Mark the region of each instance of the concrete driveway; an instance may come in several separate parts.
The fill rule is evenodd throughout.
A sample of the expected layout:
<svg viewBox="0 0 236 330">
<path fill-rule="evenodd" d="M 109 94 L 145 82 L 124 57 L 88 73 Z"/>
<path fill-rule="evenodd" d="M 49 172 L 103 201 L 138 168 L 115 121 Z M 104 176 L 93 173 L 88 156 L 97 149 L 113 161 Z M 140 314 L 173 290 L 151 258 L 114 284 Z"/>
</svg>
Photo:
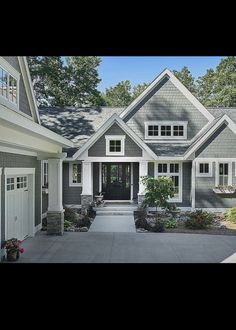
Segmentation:
<svg viewBox="0 0 236 330">
<path fill-rule="evenodd" d="M 29 238 L 24 241 L 22 245 L 25 251 L 17 262 L 22 263 L 220 263 L 230 257 L 230 262 L 236 262 L 236 258 L 231 256 L 236 253 L 236 236 L 212 235 L 188 234 L 152 233 L 92 233 L 94 232 L 80 233 L 67 232 L 62 236 L 49 236 L 44 232 L 40 232 L 33 238 Z"/>
</svg>

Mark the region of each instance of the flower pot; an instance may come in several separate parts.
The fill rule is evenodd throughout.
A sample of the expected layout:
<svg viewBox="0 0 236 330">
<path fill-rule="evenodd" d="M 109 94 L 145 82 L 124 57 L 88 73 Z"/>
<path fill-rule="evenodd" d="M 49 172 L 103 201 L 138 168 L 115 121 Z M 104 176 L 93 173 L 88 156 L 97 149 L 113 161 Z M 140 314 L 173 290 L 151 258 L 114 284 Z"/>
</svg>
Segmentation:
<svg viewBox="0 0 236 330">
<path fill-rule="evenodd" d="M 19 251 L 7 251 L 7 260 L 10 261 L 16 261 L 19 257 Z"/>
</svg>

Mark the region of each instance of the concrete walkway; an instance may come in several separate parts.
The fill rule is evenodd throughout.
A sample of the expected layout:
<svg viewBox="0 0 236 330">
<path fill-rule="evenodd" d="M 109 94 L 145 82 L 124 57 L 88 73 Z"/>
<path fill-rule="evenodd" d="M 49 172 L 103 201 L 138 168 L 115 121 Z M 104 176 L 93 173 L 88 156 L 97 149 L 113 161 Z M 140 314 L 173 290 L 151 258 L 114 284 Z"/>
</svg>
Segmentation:
<svg viewBox="0 0 236 330">
<path fill-rule="evenodd" d="M 91 226 L 90 227 L 89 232 L 118 232 L 135 233 L 136 231 L 133 215 L 97 215 L 94 220 Z"/>
<path fill-rule="evenodd" d="M 44 232 L 40 232 L 33 238 L 29 238 L 24 241 L 22 245 L 25 251 L 17 262 L 22 263 L 220 263 L 236 253 L 236 236 L 214 235 L 188 234 L 160 233 L 97 233 L 93 232 L 81 233 L 66 232 L 63 236 L 49 236 Z M 232 263 L 232 258 L 228 259 Z"/>
</svg>

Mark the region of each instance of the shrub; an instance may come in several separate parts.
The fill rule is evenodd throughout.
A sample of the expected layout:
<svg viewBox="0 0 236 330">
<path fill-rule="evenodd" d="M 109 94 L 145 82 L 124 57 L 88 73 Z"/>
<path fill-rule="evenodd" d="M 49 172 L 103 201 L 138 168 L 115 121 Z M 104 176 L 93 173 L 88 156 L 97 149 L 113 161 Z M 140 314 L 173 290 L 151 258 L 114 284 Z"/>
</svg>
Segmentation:
<svg viewBox="0 0 236 330">
<path fill-rule="evenodd" d="M 64 228 L 66 229 L 72 226 L 72 222 L 67 220 L 64 220 Z"/>
<path fill-rule="evenodd" d="M 87 215 L 78 215 L 77 219 L 74 222 L 75 226 L 78 227 L 87 227 L 89 228 L 91 224 L 90 219 Z"/>
<path fill-rule="evenodd" d="M 75 222 L 77 219 L 78 215 L 75 209 L 69 208 L 65 208 L 64 216 L 66 220 L 67 219 L 68 221 Z"/>
<path fill-rule="evenodd" d="M 206 212 L 202 210 L 196 210 L 195 212 L 191 212 L 188 219 L 185 221 L 185 225 L 187 228 L 194 229 L 205 229 L 212 224 L 214 216 L 214 214 L 209 212 Z"/>
<path fill-rule="evenodd" d="M 227 220 L 233 223 L 236 223 L 236 207 L 232 207 L 234 208 L 230 208 L 226 213 L 225 211 L 225 215 L 227 219 Z"/>
<path fill-rule="evenodd" d="M 165 228 L 169 229 L 174 228 L 178 227 L 177 226 L 177 221 L 174 219 L 169 219 L 165 221 Z"/>
<path fill-rule="evenodd" d="M 165 228 L 164 221 L 159 219 L 157 221 L 156 219 L 154 226 L 150 227 L 150 230 L 153 232 L 164 232 L 165 230 Z"/>
<path fill-rule="evenodd" d="M 141 217 L 139 217 L 135 222 L 136 228 L 139 229 L 137 228 L 142 228 L 146 230 L 149 230 L 150 228 L 150 227 L 146 219 L 147 218 Z"/>
</svg>

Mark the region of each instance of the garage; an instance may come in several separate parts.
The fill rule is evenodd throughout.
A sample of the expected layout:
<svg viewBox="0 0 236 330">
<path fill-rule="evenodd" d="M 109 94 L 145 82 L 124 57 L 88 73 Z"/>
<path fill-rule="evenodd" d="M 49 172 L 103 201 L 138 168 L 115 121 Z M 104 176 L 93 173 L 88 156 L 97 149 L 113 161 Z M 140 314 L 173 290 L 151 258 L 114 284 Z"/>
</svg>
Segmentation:
<svg viewBox="0 0 236 330">
<path fill-rule="evenodd" d="M 34 185 L 35 169 L 30 169 L 22 168 L 24 169 L 14 168 L 6 168 L 5 171 L 5 235 L 6 239 L 15 238 L 22 240 L 29 236 L 32 236 L 34 233 Z"/>
</svg>

